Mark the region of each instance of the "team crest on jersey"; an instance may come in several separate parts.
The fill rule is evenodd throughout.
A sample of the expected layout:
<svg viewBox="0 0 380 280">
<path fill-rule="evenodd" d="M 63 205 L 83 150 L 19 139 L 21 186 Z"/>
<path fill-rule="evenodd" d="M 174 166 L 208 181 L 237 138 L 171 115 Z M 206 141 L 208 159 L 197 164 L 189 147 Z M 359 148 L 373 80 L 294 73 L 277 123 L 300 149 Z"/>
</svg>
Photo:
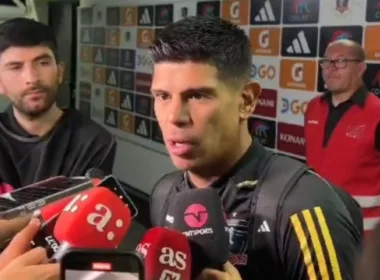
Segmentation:
<svg viewBox="0 0 380 280">
<path fill-rule="evenodd" d="M 242 219 L 231 218 L 227 219 L 227 223 L 229 231 L 229 235 L 230 251 L 231 255 L 230 258 L 230 262 L 234 265 L 247 265 L 248 261 L 247 248 L 248 250 L 248 227 L 249 221 Z"/>
</svg>

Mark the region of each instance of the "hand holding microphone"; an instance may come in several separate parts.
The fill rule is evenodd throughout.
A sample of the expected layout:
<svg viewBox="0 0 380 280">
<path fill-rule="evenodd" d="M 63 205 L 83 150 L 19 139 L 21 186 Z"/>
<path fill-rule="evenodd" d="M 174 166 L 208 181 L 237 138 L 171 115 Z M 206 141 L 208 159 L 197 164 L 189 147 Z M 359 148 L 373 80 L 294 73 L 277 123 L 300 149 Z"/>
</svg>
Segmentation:
<svg viewBox="0 0 380 280">
<path fill-rule="evenodd" d="M 36 248 L 29 251 L 30 247 L 30 242 L 38 230 L 40 225 L 39 220 L 32 220 L 25 228 L 16 235 L 0 256 L 0 279 L 17 279 L 38 280 L 51 279 L 49 280 L 59 279 L 59 264 L 47 264 L 48 260 L 46 255 L 46 251 L 42 248 Z"/>
<path fill-rule="evenodd" d="M 192 273 L 191 264 L 192 259 L 190 245 L 185 235 L 177 231 L 165 228 L 155 227 L 157 228 L 150 229 L 144 236 L 142 240 L 135 249 L 144 256 L 145 262 L 145 280 L 170 279 L 174 279 L 189 280 L 193 279 L 191 273 Z"/>
</svg>

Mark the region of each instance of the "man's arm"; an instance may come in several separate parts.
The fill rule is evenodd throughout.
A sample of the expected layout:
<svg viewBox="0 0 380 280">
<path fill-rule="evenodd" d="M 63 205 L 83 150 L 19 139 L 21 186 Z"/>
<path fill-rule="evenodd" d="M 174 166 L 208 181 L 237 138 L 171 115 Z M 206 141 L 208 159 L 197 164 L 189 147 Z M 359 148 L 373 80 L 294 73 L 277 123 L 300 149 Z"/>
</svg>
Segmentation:
<svg viewBox="0 0 380 280">
<path fill-rule="evenodd" d="M 324 279 L 339 280 L 353 279 L 353 268 L 355 264 L 356 255 L 359 250 L 361 241 L 359 232 L 357 228 L 353 223 L 349 213 L 340 199 L 324 181 L 315 175 L 308 174 L 301 178 L 284 201 L 280 223 L 280 227 L 278 228 L 279 240 L 278 246 L 284 265 L 286 279 L 303 280 L 320 280 Z"/>
</svg>

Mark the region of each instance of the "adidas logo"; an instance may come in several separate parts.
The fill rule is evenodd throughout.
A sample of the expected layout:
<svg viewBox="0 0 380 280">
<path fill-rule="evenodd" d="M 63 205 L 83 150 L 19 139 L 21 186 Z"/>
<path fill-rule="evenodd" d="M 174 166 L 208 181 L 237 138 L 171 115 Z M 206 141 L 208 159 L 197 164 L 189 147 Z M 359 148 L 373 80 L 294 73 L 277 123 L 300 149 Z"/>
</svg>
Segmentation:
<svg viewBox="0 0 380 280">
<path fill-rule="evenodd" d="M 286 50 L 287 53 L 292 54 L 309 54 L 311 53 L 304 31 L 300 31 L 295 39 L 293 39 L 292 43 Z"/>
<path fill-rule="evenodd" d="M 117 83 L 115 72 L 112 71 L 110 74 L 110 75 L 107 82 L 108 82 L 109 85 L 115 85 L 116 87 Z"/>
<path fill-rule="evenodd" d="M 108 116 L 107 121 L 106 119 L 107 124 L 108 124 L 112 126 L 116 126 L 116 117 L 114 112 L 112 110 Z"/>
<path fill-rule="evenodd" d="M 145 9 L 140 19 L 140 24 L 151 24 L 151 21 L 148 9 Z"/>
<path fill-rule="evenodd" d="M 132 110 L 132 103 L 130 99 L 130 96 L 128 95 L 126 95 L 121 105 L 121 106 L 123 109 Z"/>
<path fill-rule="evenodd" d="M 148 133 L 145 121 L 142 121 L 139 126 L 137 130 L 138 135 L 139 134 L 147 137 L 148 135 Z"/>
<path fill-rule="evenodd" d="M 268 222 L 264 220 L 264 221 L 259 228 L 257 232 L 261 233 L 262 232 L 271 232 L 271 231 L 267 223 Z"/>
<path fill-rule="evenodd" d="M 255 22 L 273 22 L 276 20 L 274 15 L 272 7 L 269 0 L 267 0 L 266 2 L 265 0 L 264 6 L 260 9 L 259 13 L 254 19 Z"/>
</svg>

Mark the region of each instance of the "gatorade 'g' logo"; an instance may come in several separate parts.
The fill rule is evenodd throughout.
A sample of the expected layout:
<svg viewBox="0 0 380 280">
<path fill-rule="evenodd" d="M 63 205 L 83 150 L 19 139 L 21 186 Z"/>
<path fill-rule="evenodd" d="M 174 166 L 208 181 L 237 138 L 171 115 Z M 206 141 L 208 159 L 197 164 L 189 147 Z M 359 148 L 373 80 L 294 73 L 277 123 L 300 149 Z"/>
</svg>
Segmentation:
<svg viewBox="0 0 380 280">
<path fill-rule="evenodd" d="M 184 215 L 184 219 L 186 223 L 189 227 L 195 228 L 199 228 L 203 226 L 207 223 L 208 219 L 208 212 L 206 208 L 203 205 L 199 204 L 193 204 L 188 207 L 187 208 Z"/>
</svg>

